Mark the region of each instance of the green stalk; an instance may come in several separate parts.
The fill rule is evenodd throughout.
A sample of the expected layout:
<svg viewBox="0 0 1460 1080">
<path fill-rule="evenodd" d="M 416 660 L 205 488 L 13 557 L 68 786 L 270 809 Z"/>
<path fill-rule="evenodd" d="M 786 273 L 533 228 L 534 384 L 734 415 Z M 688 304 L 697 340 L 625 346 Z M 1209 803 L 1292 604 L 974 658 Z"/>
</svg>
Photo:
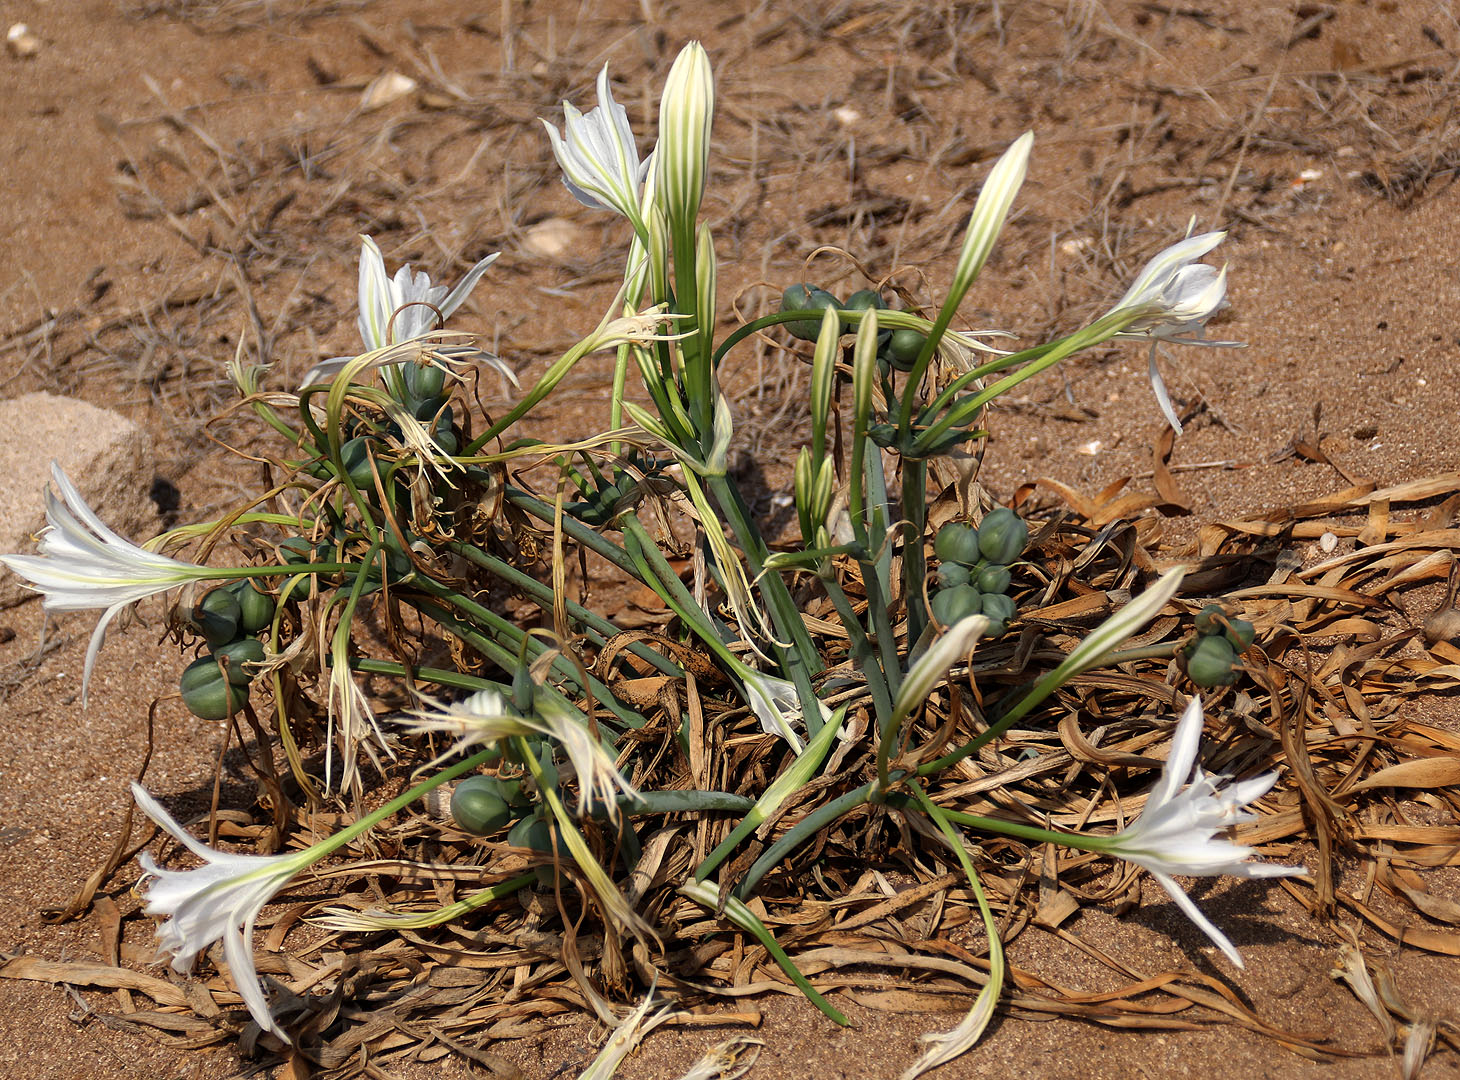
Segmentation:
<svg viewBox="0 0 1460 1080">
<path fill-rule="evenodd" d="M 563 532 L 577 542 L 602 556 L 620 569 L 638 579 L 639 571 L 636 565 L 623 550 L 577 519 L 564 516 L 562 522 Z M 547 524 L 552 525 L 556 518 L 555 507 L 523 490 L 508 485 L 505 491 L 506 500 Z"/>
<path fill-rule="evenodd" d="M 551 611 L 555 595 L 551 587 L 510 565 L 471 545 L 460 542 L 451 542 L 445 545 L 447 549 L 474 563 L 510 585 L 524 592 L 545 611 Z M 566 604 L 568 614 L 582 625 L 595 645 L 601 646 L 621 632 L 613 623 L 569 599 Z M 629 647 L 629 651 L 671 677 L 683 677 L 683 671 L 660 653 L 646 646 L 636 644 Z"/>
<path fill-rule="evenodd" d="M 902 461 L 902 514 L 904 521 L 904 542 L 902 554 L 902 573 L 903 597 L 908 622 L 907 639 L 910 647 L 919 640 L 928 622 L 928 613 L 923 592 L 923 585 L 927 571 L 923 540 L 926 523 L 926 501 L 927 465 L 925 461 L 904 457 Z"/>
<path fill-rule="evenodd" d="M 793 598 L 779 574 L 765 571 L 764 564 L 769 552 L 736 487 L 724 476 L 705 477 L 707 484 L 726 517 L 746 559 L 751 578 L 755 580 L 769 610 L 775 631 L 780 638 L 792 642 L 789 653 L 777 646 L 782 669 L 797 688 L 809 733 L 814 736 L 820 725 L 818 699 L 810 682 L 812 673 L 821 669 L 821 660 Z"/>
<path fill-rule="evenodd" d="M 880 661 L 856 616 L 849 599 L 834 578 L 822 577 L 822 582 L 848 635 L 852 654 L 865 679 L 873 700 L 874 712 L 877 717 L 890 716 L 893 708 L 892 701 L 895 691 L 889 687 L 889 678 L 885 670 L 885 652 Z M 878 648 L 884 646 L 878 631 Z M 869 612 L 873 602 L 869 596 Z"/>
</svg>

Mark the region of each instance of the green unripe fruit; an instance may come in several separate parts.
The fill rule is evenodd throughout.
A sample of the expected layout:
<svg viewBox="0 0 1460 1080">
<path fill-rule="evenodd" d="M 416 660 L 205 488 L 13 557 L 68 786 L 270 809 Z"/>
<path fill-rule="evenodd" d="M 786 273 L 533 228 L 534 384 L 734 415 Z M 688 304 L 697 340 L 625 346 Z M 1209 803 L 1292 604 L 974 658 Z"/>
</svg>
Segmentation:
<svg viewBox="0 0 1460 1080">
<path fill-rule="evenodd" d="M 195 716 L 205 720 L 220 720 L 242 709 L 248 698 L 246 687 L 238 685 L 223 677 L 213 656 L 206 655 L 191 663 L 182 673 L 179 686 L 184 703 Z"/>
<path fill-rule="evenodd" d="M 407 393 L 418 402 L 439 398 L 444 387 L 445 373 L 443 369 L 437 366 L 409 362 L 401 365 L 403 380 Z M 440 404 L 438 399 L 436 407 Z"/>
<path fill-rule="evenodd" d="M 555 824 L 541 816 L 531 815 L 520 819 L 509 831 L 507 839 L 510 845 L 550 854 L 554 851 L 554 840 L 558 851 L 564 851 L 565 847 Z"/>
<path fill-rule="evenodd" d="M 985 516 L 979 527 L 979 549 L 982 556 L 990 562 L 1005 565 L 1014 562 L 1022 552 L 1028 538 L 1028 527 L 1018 515 L 1004 507 L 998 507 Z"/>
<path fill-rule="evenodd" d="M 853 293 L 842 306 L 843 310 L 859 311 L 874 310 L 887 310 L 888 306 L 880 293 L 874 290 L 864 289 Z M 844 320 L 842 325 L 843 333 L 856 333 L 861 323 Z M 885 344 L 891 335 L 891 329 L 881 329 L 878 334 L 879 344 Z"/>
<path fill-rule="evenodd" d="M 991 563 L 980 568 L 973 580 L 977 588 L 985 594 L 1004 594 L 1011 584 L 1011 574 L 1007 566 Z"/>
<path fill-rule="evenodd" d="M 1185 652 L 1187 676 L 1199 687 L 1210 688 L 1232 684 L 1237 680 L 1236 655 L 1232 646 L 1223 636 L 1212 635 L 1201 637 Z"/>
<path fill-rule="evenodd" d="M 264 591 L 250 578 L 230 585 L 229 590 L 237 600 L 240 610 L 239 626 L 246 633 L 256 633 L 271 624 L 275 613 L 275 600 L 271 595 Z"/>
<path fill-rule="evenodd" d="M 368 491 L 374 491 L 374 478 L 370 458 L 370 438 L 361 436 L 346 441 L 341 447 L 341 460 L 352 482 L 356 488 Z"/>
<path fill-rule="evenodd" d="M 1255 628 L 1251 622 L 1231 617 L 1228 621 L 1228 629 L 1225 635 L 1226 640 L 1231 644 L 1236 652 L 1240 654 L 1250 647 L 1255 639 Z"/>
<path fill-rule="evenodd" d="M 499 776 L 496 780 L 500 796 L 513 807 L 523 807 L 531 804 L 531 799 L 524 790 L 521 779 L 515 778 L 504 778 Z"/>
<path fill-rule="evenodd" d="M 278 546 L 279 552 L 285 562 L 291 564 L 302 564 L 314 561 L 314 546 L 302 537 L 291 537 L 281 542 Z"/>
<path fill-rule="evenodd" d="M 919 331 L 904 327 L 894 329 L 888 340 L 885 351 L 891 366 L 904 373 L 912 369 L 926 342 L 927 336 Z"/>
<path fill-rule="evenodd" d="M 451 797 L 450 810 L 453 820 L 462 830 L 478 835 L 487 835 L 505 825 L 512 815 L 509 805 L 501 796 L 496 778 L 478 774 L 467 778 L 457 785 Z"/>
<path fill-rule="evenodd" d="M 970 615 L 981 614 L 983 597 L 972 585 L 965 584 L 942 590 L 934 595 L 930 605 L 932 613 L 940 624 L 951 625 Z"/>
<path fill-rule="evenodd" d="M 1002 633 L 1007 624 L 1014 618 L 1016 611 L 1016 605 L 1012 598 L 1004 594 L 991 594 L 985 593 L 982 598 L 982 614 L 989 618 L 997 630 L 991 627 L 990 636 Z"/>
<path fill-rule="evenodd" d="M 941 589 L 948 589 L 970 583 L 970 570 L 957 562 L 942 562 L 937 571 L 937 583 Z"/>
<path fill-rule="evenodd" d="M 1225 611 L 1221 604 L 1217 603 L 1205 605 L 1194 618 L 1194 625 L 1198 634 L 1205 635 L 1217 634 L 1222 632 L 1222 621 L 1225 616 Z"/>
<path fill-rule="evenodd" d="M 226 659 L 228 670 L 228 681 L 237 686 L 246 686 L 251 682 L 254 672 L 245 670 L 244 664 L 256 665 L 263 663 L 265 656 L 262 644 L 255 638 L 245 637 L 214 649 L 215 656 Z"/>
<path fill-rule="evenodd" d="M 191 612 L 191 622 L 203 636 L 210 648 L 214 648 L 233 639 L 238 633 L 241 615 L 240 603 L 227 587 L 213 590 L 201 599 Z"/>
<path fill-rule="evenodd" d="M 938 559 L 945 563 L 952 562 L 972 567 L 980 558 L 979 531 L 973 526 L 963 522 L 951 522 L 941 527 L 934 540 L 934 552 Z"/>
<path fill-rule="evenodd" d="M 828 309 L 835 309 L 841 306 L 834 295 L 821 289 L 796 283 L 783 293 L 781 311 L 814 310 L 819 312 Z M 821 327 L 821 318 L 792 321 L 784 325 L 794 337 L 808 341 L 814 341 L 818 338 Z"/>
</svg>

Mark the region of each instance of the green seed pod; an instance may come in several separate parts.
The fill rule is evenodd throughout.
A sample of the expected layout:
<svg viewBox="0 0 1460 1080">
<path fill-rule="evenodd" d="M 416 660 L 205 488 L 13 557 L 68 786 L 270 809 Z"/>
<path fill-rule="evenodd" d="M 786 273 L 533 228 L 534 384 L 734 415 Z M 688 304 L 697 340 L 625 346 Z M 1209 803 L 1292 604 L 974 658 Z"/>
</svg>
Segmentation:
<svg viewBox="0 0 1460 1080">
<path fill-rule="evenodd" d="M 874 290 L 864 289 L 853 293 L 842 306 L 843 310 L 859 311 L 872 310 L 887 310 L 888 306 L 880 293 Z M 842 322 L 843 333 L 855 333 L 860 324 L 847 321 Z M 890 329 L 879 330 L 878 338 L 879 344 L 885 344 L 892 334 Z"/>
<path fill-rule="evenodd" d="M 1022 552 L 1028 538 L 1028 527 L 1018 515 L 1004 507 L 998 507 L 985 516 L 979 527 L 979 549 L 982 556 L 992 563 L 1007 565 L 1015 561 Z"/>
<path fill-rule="evenodd" d="M 213 656 L 206 654 L 186 667 L 180 679 L 180 692 L 186 707 L 196 716 L 205 720 L 220 720 L 242 709 L 248 697 L 246 688 L 223 677 Z"/>
<path fill-rule="evenodd" d="M 888 340 L 885 351 L 890 364 L 899 371 L 911 371 L 928 337 L 919 331 L 904 327 L 893 330 Z"/>
<path fill-rule="evenodd" d="M 371 438 L 361 436 L 346 441 L 341 447 L 341 460 L 352 482 L 356 488 L 366 491 L 374 491 L 374 476 L 370 462 Z"/>
<path fill-rule="evenodd" d="M 897 434 L 897 426 L 887 423 L 876 423 L 869 426 L 868 435 L 876 445 L 885 448 L 889 448 L 896 442 Z"/>
<path fill-rule="evenodd" d="M 500 797 L 514 807 L 522 807 L 530 805 L 531 799 L 524 789 L 520 778 L 505 778 L 499 775 L 496 780 Z"/>
<path fill-rule="evenodd" d="M 1007 566 L 990 563 L 979 569 L 974 579 L 974 583 L 980 591 L 986 594 L 1002 594 L 1007 591 L 1011 583 L 1011 574 Z"/>
<path fill-rule="evenodd" d="M 1199 687 L 1208 688 L 1232 684 L 1237 680 L 1236 655 L 1232 645 L 1222 636 L 1211 635 L 1201 637 L 1185 651 L 1187 676 Z"/>
<path fill-rule="evenodd" d="M 250 578 L 232 584 L 229 588 L 239 603 L 240 611 L 240 627 L 246 633 L 255 633 L 272 624 L 276 606 L 274 598 Z"/>
<path fill-rule="evenodd" d="M 825 290 L 796 283 L 783 293 L 781 311 L 812 310 L 819 312 L 842 307 L 836 297 Z M 794 337 L 808 341 L 815 341 L 820 336 L 821 318 L 792 321 L 784 325 Z"/>
<path fill-rule="evenodd" d="M 290 564 L 304 564 L 314 561 L 315 551 L 313 545 L 301 537 L 291 537 L 282 541 L 278 546 L 279 552 L 284 561 Z"/>
<path fill-rule="evenodd" d="M 508 822 L 511 816 L 510 808 L 501 796 L 495 777 L 478 774 L 467 778 L 457 785 L 451 797 L 450 810 L 453 820 L 462 830 L 478 835 L 486 835 L 496 831 Z"/>
<path fill-rule="evenodd" d="M 1000 628 L 996 631 L 991 628 L 990 636 L 1001 632 L 1014 617 L 1016 612 L 1016 606 L 1013 598 L 1001 593 L 996 594 L 984 593 L 982 600 L 982 614 L 988 617 L 995 626 Z"/>
<path fill-rule="evenodd" d="M 553 853 L 555 839 L 558 851 L 566 851 L 556 824 L 539 815 L 530 815 L 519 820 L 508 833 L 508 843 L 516 847 L 529 848 L 535 851 L 546 853 Z"/>
<path fill-rule="evenodd" d="M 982 613 L 983 596 L 973 586 L 966 584 L 943 590 L 934 595 L 930 605 L 932 613 L 939 623 L 950 626 L 968 616 Z"/>
<path fill-rule="evenodd" d="M 979 532 L 975 527 L 963 522 L 950 522 L 942 527 L 936 535 L 934 543 L 934 553 L 943 563 L 954 562 L 971 568 L 979 559 L 980 555 Z"/>
<path fill-rule="evenodd" d="M 1195 630 L 1202 635 L 1208 635 L 1221 633 L 1223 629 L 1222 622 L 1226 614 L 1222 605 L 1218 603 L 1213 603 L 1205 606 L 1199 611 L 1194 620 Z"/>
<path fill-rule="evenodd" d="M 1242 619 L 1230 618 L 1228 622 L 1228 629 L 1224 636 L 1233 647 L 1236 652 L 1240 654 L 1250 647 L 1255 639 L 1255 628 L 1252 623 Z"/>
<path fill-rule="evenodd" d="M 211 649 L 232 640 L 238 634 L 241 615 L 240 603 L 227 587 L 213 590 L 204 596 L 193 609 L 189 620 L 202 635 Z"/>
<path fill-rule="evenodd" d="M 942 562 L 937 569 L 937 582 L 939 587 L 946 590 L 961 585 L 966 585 L 970 583 L 970 572 L 968 568 L 956 562 Z"/>
<path fill-rule="evenodd" d="M 400 365 L 404 385 L 408 394 L 418 402 L 423 402 L 439 397 L 444 387 L 445 373 L 443 369 L 433 364 L 423 365 L 412 361 Z"/>
<path fill-rule="evenodd" d="M 248 686 L 255 672 L 244 668 L 245 664 L 257 665 L 263 663 L 265 656 L 263 647 L 259 640 L 251 637 L 244 637 L 217 648 L 213 651 L 216 657 L 226 658 L 228 669 L 228 680 L 236 686 Z"/>
</svg>

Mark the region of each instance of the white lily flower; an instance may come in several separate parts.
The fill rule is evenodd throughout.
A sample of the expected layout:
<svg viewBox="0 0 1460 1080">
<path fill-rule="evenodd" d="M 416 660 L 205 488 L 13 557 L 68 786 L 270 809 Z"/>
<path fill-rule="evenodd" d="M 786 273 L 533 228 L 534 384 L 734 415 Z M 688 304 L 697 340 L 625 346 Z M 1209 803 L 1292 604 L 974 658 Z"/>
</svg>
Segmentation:
<svg viewBox="0 0 1460 1080">
<path fill-rule="evenodd" d="M 1290 876 L 1304 873 L 1303 868 L 1247 861 L 1254 849 L 1216 836 L 1219 832 L 1258 816 L 1245 808 L 1272 788 L 1278 775 L 1274 772 L 1236 783 L 1225 775 L 1211 776 L 1194 763 L 1203 728 L 1201 701 L 1194 697 L 1180 718 L 1163 775 L 1149 796 L 1139 817 L 1101 848 L 1148 870 L 1184 912 L 1239 968 L 1245 967 L 1240 955 L 1229 939 L 1207 919 L 1171 876 L 1231 875 L 1252 878 Z"/>
<path fill-rule="evenodd" d="M 45 490 L 47 528 L 40 537 L 39 556 L 3 555 L 0 560 L 42 595 L 45 612 L 104 609 L 88 646 L 83 668 L 82 699 L 84 708 L 89 679 L 109 623 L 125 606 L 187 583 L 218 577 L 217 571 L 148 551 L 119 536 L 91 509 L 57 463 L 52 462 L 52 484 Z"/>
<path fill-rule="evenodd" d="M 1204 339 L 1205 323 L 1226 306 L 1226 269 L 1195 262 L 1227 238 L 1225 230 L 1190 236 L 1158 253 L 1145 267 L 1111 312 L 1140 312 L 1117 337 L 1150 341 L 1149 376 L 1162 413 L 1178 435 L 1182 429 L 1156 362 L 1157 351 L 1161 342 L 1218 347 L 1242 347 L 1242 342 L 1212 341 Z"/>
<path fill-rule="evenodd" d="M 542 120 L 563 175 L 563 183 L 576 200 L 590 208 L 616 210 L 641 229 L 640 191 L 650 166 L 652 154 L 641 163 L 625 108 L 613 100 L 606 63 L 597 79 L 598 106 L 585 115 L 569 102 L 563 101 L 565 128 L 563 133 L 546 120 Z"/>
<path fill-rule="evenodd" d="M 132 795 L 143 811 L 172 837 L 205 861 L 203 866 L 185 871 L 161 869 L 147 852 L 139 860 L 148 883 L 143 886 L 144 912 L 165 919 L 157 928 L 158 948 L 171 954 L 173 970 L 187 973 L 199 953 L 221 939 L 231 975 L 250 1014 L 261 1028 L 289 1041 L 272 1017 L 254 965 L 252 945 L 254 925 L 263 907 L 296 875 L 320 857 L 313 849 L 283 855 L 263 856 L 219 852 L 194 839 L 140 784 L 132 783 Z"/>
<path fill-rule="evenodd" d="M 617 820 L 617 801 L 620 795 L 637 800 L 639 792 L 619 771 L 603 747 L 552 695 L 537 695 L 532 716 L 517 715 L 499 692 L 485 689 L 461 701 L 414 713 L 405 725 L 415 732 L 441 732 L 458 736 L 448 754 L 459 752 L 474 745 L 488 743 L 512 736 L 546 735 L 561 744 L 578 782 L 578 814 L 585 817 L 598 801 L 612 820 Z"/>
<path fill-rule="evenodd" d="M 363 235 L 359 273 L 359 309 L 357 325 L 366 348 L 372 350 L 420 336 L 430 330 L 439 319 L 448 319 L 467 298 L 485 271 L 497 258 L 500 253 L 492 253 L 475 264 L 456 287 L 433 286 L 426 272 L 413 272 L 409 264 L 401 266 L 392 280 L 387 274 L 383 256 L 373 239 Z"/>
</svg>

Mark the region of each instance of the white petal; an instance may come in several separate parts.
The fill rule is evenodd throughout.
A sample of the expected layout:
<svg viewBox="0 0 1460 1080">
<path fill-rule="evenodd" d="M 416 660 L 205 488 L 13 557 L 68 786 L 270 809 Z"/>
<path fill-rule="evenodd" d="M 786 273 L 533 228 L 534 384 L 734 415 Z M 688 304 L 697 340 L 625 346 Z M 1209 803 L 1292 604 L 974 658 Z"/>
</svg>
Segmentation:
<svg viewBox="0 0 1460 1080">
<path fill-rule="evenodd" d="M 1240 954 L 1230 940 L 1201 911 L 1175 880 L 1165 874 L 1151 870 L 1152 875 L 1161 885 L 1193 923 L 1209 937 L 1239 969 L 1245 969 L 1245 965 Z"/>
</svg>

